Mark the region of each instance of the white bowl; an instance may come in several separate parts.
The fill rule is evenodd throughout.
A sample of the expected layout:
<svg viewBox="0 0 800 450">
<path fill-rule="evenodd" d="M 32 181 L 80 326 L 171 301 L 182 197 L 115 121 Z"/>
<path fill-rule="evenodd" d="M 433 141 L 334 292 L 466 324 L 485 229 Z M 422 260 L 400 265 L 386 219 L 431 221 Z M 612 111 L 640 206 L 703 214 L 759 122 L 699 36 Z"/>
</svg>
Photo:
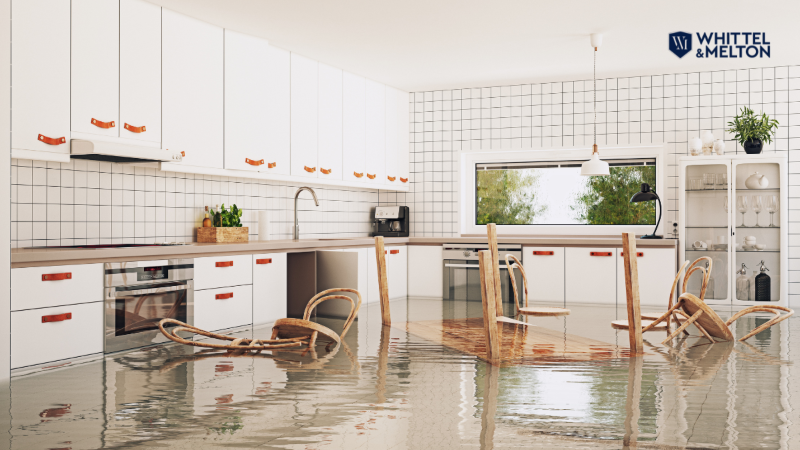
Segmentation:
<svg viewBox="0 0 800 450">
<path fill-rule="evenodd" d="M 766 245 L 764 244 L 756 244 L 754 246 L 756 250 L 761 251 L 765 249 L 766 247 Z"/>
</svg>

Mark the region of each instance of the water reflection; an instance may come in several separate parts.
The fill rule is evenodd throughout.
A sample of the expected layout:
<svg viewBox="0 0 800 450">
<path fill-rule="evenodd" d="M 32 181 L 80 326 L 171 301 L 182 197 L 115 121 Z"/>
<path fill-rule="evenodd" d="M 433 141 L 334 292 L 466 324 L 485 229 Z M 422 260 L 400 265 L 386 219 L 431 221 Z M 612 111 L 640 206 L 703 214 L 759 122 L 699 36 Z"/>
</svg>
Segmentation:
<svg viewBox="0 0 800 450">
<path fill-rule="evenodd" d="M 371 449 L 476 448 L 633 448 L 647 445 L 704 448 L 788 448 L 797 440 L 800 405 L 792 394 L 800 389 L 800 381 L 793 372 L 791 345 L 800 345 L 797 317 L 773 327 L 767 336 L 741 343 L 708 344 L 706 340 L 688 336 L 667 346 L 659 345 L 664 333 L 647 333 L 646 355 L 642 357 L 496 367 L 396 327 L 382 326 L 378 304 L 367 304 L 341 346 L 327 353 L 321 345 L 315 353 L 296 350 L 245 355 L 170 345 L 132 352 L 101 360 L 13 379 L 9 389 L 0 389 L 0 432 L 0 448 L 119 448 L 160 446 L 170 448 L 367 448 Z M 579 307 L 568 317 L 527 319 L 533 327 L 505 337 L 521 347 L 526 337 L 543 329 L 626 345 L 627 335 L 610 329 L 609 322 L 624 314 L 613 308 Z M 392 303 L 393 318 L 396 322 L 442 320 L 479 316 L 481 310 L 463 302 L 412 300 Z M 758 316 L 737 323 L 737 334 L 753 328 Z M 244 332 L 242 336 L 269 337 L 269 328 Z M 328 327 L 342 326 L 333 319 L 320 319 Z"/>
</svg>

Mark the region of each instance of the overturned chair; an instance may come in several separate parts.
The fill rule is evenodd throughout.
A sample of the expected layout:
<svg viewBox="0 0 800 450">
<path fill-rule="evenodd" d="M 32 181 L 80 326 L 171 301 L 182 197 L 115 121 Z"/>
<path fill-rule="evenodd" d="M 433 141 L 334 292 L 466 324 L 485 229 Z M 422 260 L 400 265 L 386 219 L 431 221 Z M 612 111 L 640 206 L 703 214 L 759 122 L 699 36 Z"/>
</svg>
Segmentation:
<svg viewBox="0 0 800 450">
<path fill-rule="evenodd" d="M 509 254 L 505 256 L 506 266 L 508 270 L 513 291 L 517 314 L 536 316 L 561 316 L 570 314 L 570 310 L 565 308 L 540 306 L 529 306 L 528 283 L 526 273 L 522 264 L 515 256 Z M 520 305 L 519 295 L 515 276 L 514 269 L 518 269 L 523 279 L 524 296 L 525 306 Z M 512 264 L 510 260 L 515 261 Z"/>
</svg>

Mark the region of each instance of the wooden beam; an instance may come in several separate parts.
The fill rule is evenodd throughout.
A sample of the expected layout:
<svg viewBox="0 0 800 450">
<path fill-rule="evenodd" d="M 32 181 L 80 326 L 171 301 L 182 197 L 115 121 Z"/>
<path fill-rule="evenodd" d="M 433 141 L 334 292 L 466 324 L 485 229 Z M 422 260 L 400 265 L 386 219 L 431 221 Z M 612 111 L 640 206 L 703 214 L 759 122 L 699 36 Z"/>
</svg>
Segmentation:
<svg viewBox="0 0 800 450">
<path fill-rule="evenodd" d="M 500 348 L 497 317 L 496 312 L 492 262 L 493 260 L 492 255 L 490 251 L 479 251 L 479 265 L 483 312 L 483 316 L 486 344 L 486 358 L 492 365 L 498 365 L 500 361 Z"/>
<path fill-rule="evenodd" d="M 381 313 L 382 321 L 383 325 L 391 325 L 391 320 L 389 300 L 387 271 L 385 250 L 384 245 L 384 236 L 375 236 L 375 244 L 377 265 L 379 286 Z"/>
<path fill-rule="evenodd" d="M 496 224 L 492 223 L 487 224 L 487 230 L 489 249 L 493 259 L 493 276 L 495 297 L 496 313 L 498 317 L 504 315 L 503 307 L 501 283 L 499 268 L 500 255 L 498 251 L 497 238 Z"/>
<path fill-rule="evenodd" d="M 635 235 L 630 233 L 622 233 L 623 249 L 624 271 L 626 286 L 627 310 L 629 329 L 629 342 L 631 354 L 643 354 L 643 344 L 639 290 Z"/>
</svg>

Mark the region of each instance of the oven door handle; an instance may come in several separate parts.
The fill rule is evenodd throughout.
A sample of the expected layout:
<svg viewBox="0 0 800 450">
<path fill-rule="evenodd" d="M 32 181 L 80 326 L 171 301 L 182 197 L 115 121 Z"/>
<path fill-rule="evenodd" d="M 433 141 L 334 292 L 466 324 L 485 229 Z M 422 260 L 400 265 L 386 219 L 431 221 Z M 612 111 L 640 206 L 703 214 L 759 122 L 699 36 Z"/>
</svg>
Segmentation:
<svg viewBox="0 0 800 450">
<path fill-rule="evenodd" d="M 170 286 L 136 290 L 119 290 L 121 291 L 113 290 L 113 297 L 125 297 L 143 295 L 177 291 L 189 289 L 187 285 L 180 285 L 178 286 Z"/>
<path fill-rule="evenodd" d="M 445 264 L 445 267 L 462 268 L 467 268 L 478 269 L 480 265 L 460 264 Z M 502 265 L 498 267 L 501 269 L 506 269 L 507 271 L 507 267 L 506 265 Z"/>
</svg>

